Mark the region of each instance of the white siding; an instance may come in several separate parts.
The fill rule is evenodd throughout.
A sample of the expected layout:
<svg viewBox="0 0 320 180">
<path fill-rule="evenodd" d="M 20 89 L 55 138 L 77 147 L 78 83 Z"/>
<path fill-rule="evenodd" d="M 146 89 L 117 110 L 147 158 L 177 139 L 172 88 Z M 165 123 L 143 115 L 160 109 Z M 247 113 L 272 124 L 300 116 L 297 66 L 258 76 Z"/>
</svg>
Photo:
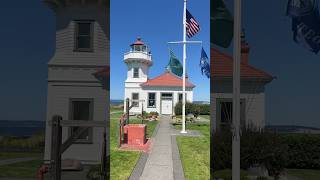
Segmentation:
<svg viewBox="0 0 320 180">
<path fill-rule="evenodd" d="M 109 25 L 106 8 L 99 7 L 97 3 L 90 3 L 85 6 L 73 4 L 72 6 L 63 6 L 55 10 L 56 16 L 56 50 L 54 55 L 48 63 L 48 84 L 47 107 L 47 115 L 46 136 L 44 160 L 50 160 L 51 140 L 51 126 L 48 125 L 51 120 L 53 115 L 61 115 L 65 120 L 69 118 L 70 98 L 78 98 L 93 99 L 94 103 L 93 116 L 93 120 L 100 121 L 105 121 L 109 116 L 106 111 L 109 103 L 107 98 L 108 92 L 102 89 L 102 86 L 92 74 L 102 67 L 109 64 Z M 74 144 L 63 153 L 62 158 L 71 158 L 81 160 L 85 163 L 99 163 L 101 159 L 103 128 L 93 128 L 92 144 Z M 75 20 L 91 20 L 94 22 L 93 27 L 93 52 L 78 52 L 74 51 L 75 37 Z M 63 128 L 62 140 L 65 141 L 69 135 L 68 128 Z"/>
<path fill-rule="evenodd" d="M 144 88 L 138 87 L 133 88 L 129 87 L 125 87 L 125 93 L 124 102 L 127 97 L 131 100 L 132 96 L 132 93 L 139 93 L 139 99 L 144 101 L 143 102 L 139 102 L 139 107 L 134 107 L 130 109 L 130 113 L 135 114 L 140 114 L 142 111 L 142 106 L 144 111 L 148 112 L 155 111 L 159 113 L 161 112 L 161 93 L 172 93 L 173 95 L 173 107 L 175 106 L 178 101 L 178 94 L 181 93 L 182 95 L 182 88 L 178 87 L 142 87 Z M 151 92 L 156 93 L 156 107 L 154 108 L 149 108 L 147 102 L 148 104 L 148 93 Z M 193 93 L 192 88 L 186 88 L 187 101 L 192 102 L 193 102 Z M 124 113 L 126 109 L 124 107 Z"/>
<path fill-rule="evenodd" d="M 93 84 L 97 87 L 88 87 L 93 85 L 92 84 L 78 83 L 71 84 L 69 82 L 67 87 L 65 83 L 49 83 L 48 88 L 47 113 L 47 122 L 51 120 L 54 115 L 61 115 L 64 120 L 69 119 L 69 110 L 70 98 L 92 98 L 94 102 L 93 120 L 100 121 L 106 120 L 107 115 L 106 111 L 107 105 L 106 91 L 103 90 L 100 84 Z M 93 133 L 93 144 L 74 144 L 63 153 L 62 158 L 72 158 L 81 160 L 87 163 L 98 163 L 100 159 L 100 153 L 101 148 L 103 128 L 94 128 Z M 46 132 L 45 160 L 50 160 L 51 136 L 51 128 L 47 123 Z M 68 136 L 68 128 L 63 128 L 62 137 L 64 142 Z"/>
<path fill-rule="evenodd" d="M 67 6 L 63 8 L 59 8 L 56 13 L 56 51 L 54 57 L 50 60 L 49 65 L 90 65 L 103 66 L 107 64 L 107 59 L 109 59 L 109 55 L 106 50 L 109 49 L 109 41 L 106 35 L 110 29 L 106 27 L 106 15 L 105 8 L 100 8 L 95 5 L 88 5 L 84 8 L 79 6 Z M 94 20 L 94 37 L 93 44 L 94 52 L 74 52 L 75 28 L 75 20 Z"/>
</svg>

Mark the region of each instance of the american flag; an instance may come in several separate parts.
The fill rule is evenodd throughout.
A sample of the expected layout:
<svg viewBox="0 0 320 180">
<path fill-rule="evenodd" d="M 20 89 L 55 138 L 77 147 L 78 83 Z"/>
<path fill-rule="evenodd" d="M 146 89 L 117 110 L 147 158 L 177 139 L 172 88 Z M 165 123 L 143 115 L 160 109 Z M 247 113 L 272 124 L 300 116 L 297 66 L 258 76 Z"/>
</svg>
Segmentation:
<svg viewBox="0 0 320 180">
<path fill-rule="evenodd" d="M 196 20 L 195 19 L 187 9 L 186 12 L 186 29 L 188 38 L 190 38 L 196 34 L 196 33 L 200 31 L 200 27 Z"/>
</svg>

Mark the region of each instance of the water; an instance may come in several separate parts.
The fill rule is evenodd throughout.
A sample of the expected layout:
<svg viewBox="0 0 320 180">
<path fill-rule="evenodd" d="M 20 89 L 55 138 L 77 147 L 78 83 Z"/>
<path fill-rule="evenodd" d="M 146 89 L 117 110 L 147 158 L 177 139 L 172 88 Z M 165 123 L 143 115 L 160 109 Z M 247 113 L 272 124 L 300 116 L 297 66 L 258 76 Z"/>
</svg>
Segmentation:
<svg viewBox="0 0 320 180">
<path fill-rule="evenodd" d="M 123 104 L 123 100 L 119 100 L 113 99 L 115 100 L 110 100 L 110 104 L 113 105 L 118 105 Z"/>
<path fill-rule="evenodd" d="M 23 136 L 30 136 L 36 133 L 45 131 L 45 122 L 43 121 L 13 121 L 15 120 L 10 121 L 4 120 L 0 120 L 0 136 L 14 136 L 18 137 Z"/>
</svg>

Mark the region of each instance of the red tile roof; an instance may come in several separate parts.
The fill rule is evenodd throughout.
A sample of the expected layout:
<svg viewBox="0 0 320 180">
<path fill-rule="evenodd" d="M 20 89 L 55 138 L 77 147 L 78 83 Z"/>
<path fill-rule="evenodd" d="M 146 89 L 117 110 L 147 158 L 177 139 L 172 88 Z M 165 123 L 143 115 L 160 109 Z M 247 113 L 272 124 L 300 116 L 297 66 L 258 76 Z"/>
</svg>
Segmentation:
<svg viewBox="0 0 320 180">
<path fill-rule="evenodd" d="M 143 83 L 142 86 L 152 86 L 163 87 L 161 86 L 170 87 L 181 87 L 183 82 L 182 78 L 179 77 L 167 71 L 166 72 L 159 76 L 152 79 L 148 79 L 147 82 Z M 187 80 L 186 83 L 186 87 L 190 87 L 193 88 L 196 86 L 192 84 L 192 83 Z"/>
<path fill-rule="evenodd" d="M 214 48 L 211 48 L 210 52 L 211 64 L 213 64 L 211 71 L 213 71 L 213 76 L 217 78 L 227 78 L 232 77 L 233 69 L 233 59 L 231 56 L 224 53 Z M 271 81 L 274 77 L 270 74 L 261 70 L 258 69 L 248 64 L 241 62 L 240 70 L 241 72 L 241 78 L 260 78 L 265 79 Z"/>
</svg>

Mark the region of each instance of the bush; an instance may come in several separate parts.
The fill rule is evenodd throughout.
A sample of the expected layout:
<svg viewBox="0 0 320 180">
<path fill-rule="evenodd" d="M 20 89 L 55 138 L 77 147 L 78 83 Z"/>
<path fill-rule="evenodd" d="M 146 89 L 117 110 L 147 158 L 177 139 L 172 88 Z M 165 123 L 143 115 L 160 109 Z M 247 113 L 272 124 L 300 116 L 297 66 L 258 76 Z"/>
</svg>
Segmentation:
<svg viewBox="0 0 320 180">
<path fill-rule="evenodd" d="M 288 157 L 287 154 L 288 148 L 279 134 L 272 133 L 268 132 L 264 132 L 254 131 L 247 129 L 242 132 L 241 143 L 241 164 L 242 168 L 246 169 L 252 166 L 257 165 L 264 165 L 268 171 L 271 176 L 278 177 L 283 171 L 287 164 Z"/>
<path fill-rule="evenodd" d="M 241 169 L 247 169 L 250 167 L 258 165 L 264 165 L 268 170 L 271 175 L 277 177 L 284 169 L 286 165 L 287 159 L 287 153 L 288 148 L 279 135 L 266 132 L 262 132 L 247 130 L 243 130 L 241 138 L 241 146 L 240 151 L 241 157 Z M 232 167 L 232 133 L 228 130 L 223 130 L 219 133 L 215 133 L 213 137 L 214 141 L 212 147 L 214 166 L 214 170 L 231 169 Z"/>
<path fill-rule="evenodd" d="M 186 102 L 186 115 L 192 113 L 190 114 L 194 114 L 196 118 L 199 115 L 209 115 L 210 113 L 210 105 L 206 104 L 195 104 L 188 102 Z M 182 115 L 182 102 L 178 102 L 175 106 L 174 111 L 175 109 L 175 115 Z"/>
<path fill-rule="evenodd" d="M 159 114 L 159 113 L 155 111 L 152 111 L 149 113 L 152 117 L 153 115 L 158 116 Z"/>
<path fill-rule="evenodd" d="M 288 163 L 287 168 L 298 169 L 320 169 L 320 135 L 312 134 L 289 134 L 287 135 L 282 135 L 284 140 L 284 144 L 285 142 L 289 148 L 288 153 L 287 151 L 288 157 Z"/>
</svg>

